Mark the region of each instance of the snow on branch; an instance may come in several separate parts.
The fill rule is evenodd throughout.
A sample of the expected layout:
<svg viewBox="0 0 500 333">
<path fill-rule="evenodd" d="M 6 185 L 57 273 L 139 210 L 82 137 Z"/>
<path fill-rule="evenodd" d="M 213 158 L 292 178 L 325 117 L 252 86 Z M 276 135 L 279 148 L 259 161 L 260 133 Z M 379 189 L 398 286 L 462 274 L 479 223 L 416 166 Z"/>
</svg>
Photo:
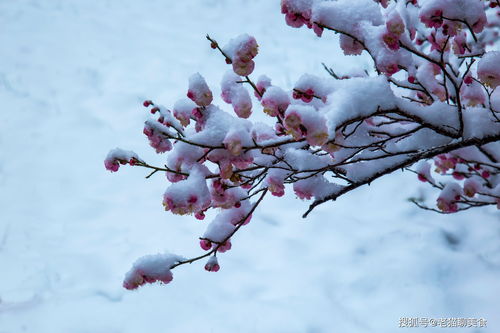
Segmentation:
<svg viewBox="0 0 500 333">
<path fill-rule="evenodd" d="M 132 152 L 115 149 L 106 158 L 104 167 L 114 172 L 123 164 L 149 169 L 148 179 L 158 172 L 165 173 L 170 184 L 165 192 L 163 202 L 165 210 L 178 215 L 191 214 L 202 221 L 208 209 L 221 209 L 199 240 L 204 254 L 187 259 L 170 254 L 142 257 L 126 276 L 124 286 L 129 289 L 157 281 L 168 283 L 173 279 L 171 269 L 208 258 L 205 269 L 213 273 L 220 269 L 217 254 L 230 250 L 233 235 L 250 221 L 254 212 L 268 193 L 280 197 L 291 187 L 298 198 L 312 201 L 305 217 L 316 207 L 400 169 L 415 173 L 417 179 L 429 185 L 438 194 L 434 205 L 430 206 L 422 200 L 413 198 L 412 202 L 421 208 L 447 214 L 484 206 L 500 206 L 500 80 L 500 52 L 492 50 L 498 40 L 500 23 L 500 5 L 497 0 L 410 0 L 406 1 L 372 0 L 282 0 L 281 7 L 287 24 L 296 28 L 307 27 L 320 36 L 327 32 L 340 34 L 340 46 L 345 55 L 358 55 L 366 52 L 373 60 L 373 70 L 336 74 L 340 70 L 324 64 L 325 76 L 302 75 L 291 89 L 277 86 L 265 74 L 254 80 L 251 76 L 254 71 L 259 47 L 254 37 L 243 33 L 222 46 L 213 37 L 206 36 L 211 46 L 230 67 L 221 77 L 221 97 L 227 106 L 215 106 L 213 92 L 199 72 L 188 79 L 186 97 L 173 103 L 172 110 L 147 99 L 143 105 L 152 113 L 143 130 L 151 146 L 159 154 L 167 152 L 164 166 L 150 165 Z M 252 121 L 252 115 L 261 112 L 268 116 L 268 123 Z"/>
</svg>

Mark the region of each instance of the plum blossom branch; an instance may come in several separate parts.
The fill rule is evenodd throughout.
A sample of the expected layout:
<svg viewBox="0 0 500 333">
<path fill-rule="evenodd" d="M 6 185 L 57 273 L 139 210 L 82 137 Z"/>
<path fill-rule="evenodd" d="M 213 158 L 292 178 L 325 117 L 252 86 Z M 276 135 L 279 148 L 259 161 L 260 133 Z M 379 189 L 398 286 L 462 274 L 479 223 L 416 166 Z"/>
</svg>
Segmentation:
<svg viewBox="0 0 500 333">
<path fill-rule="evenodd" d="M 473 138 L 453 143 L 440 147 L 433 148 L 420 153 L 396 163 L 391 166 L 375 172 L 361 181 L 356 182 L 350 185 L 344 187 L 336 193 L 329 195 L 322 199 L 314 201 L 303 215 L 303 218 L 307 217 L 312 210 L 319 205 L 328 201 L 336 200 L 340 196 L 353 190 L 363 185 L 369 184 L 375 180 L 383 176 L 391 173 L 395 171 L 409 166 L 420 160 L 431 158 L 437 155 L 453 151 L 457 149 L 466 147 L 486 144 L 499 141 L 500 139 L 500 133 L 482 138 Z"/>
<path fill-rule="evenodd" d="M 489 8 L 476 1 L 466 0 L 470 8 L 461 14 L 445 0 L 420 1 L 410 0 L 402 5 L 389 5 L 387 1 L 371 1 L 353 2 L 346 8 L 347 1 L 326 1 L 282 0 L 281 5 L 287 24 L 296 28 L 305 26 L 321 37 L 325 29 L 340 34 L 340 46 L 346 55 L 360 55 L 364 49 L 373 60 L 376 75 L 361 70 L 340 72 L 324 65 L 328 78 L 304 74 L 290 90 L 275 85 L 269 77 L 262 75 L 255 81 L 250 77 L 254 70 L 259 45 L 253 36 L 242 34 L 222 46 L 207 34 L 207 39 L 231 67 L 222 77 L 221 97 L 230 109 L 229 113 L 215 105 L 212 90 L 200 73 L 189 77 L 186 98 L 179 99 L 170 110 L 149 100 L 143 102 L 154 118 L 146 121 L 143 131 L 152 147 L 160 154 L 168 152 L 164 167 L 150 165 L 133 152 L 117 149 L 112 150 L 105 159 L 105 168 L 115 173 L 123 164 L 149 169 L 148 179 L 161 171 L 170 183 L 162 197 L 165 210 L 178 215 L 192 214 L 201 221 L 210 209 L 219 211 L 199 240 L 204 254 L 189 259 L 169 254 L 141 258 L 126 275 L 124 286 L 129 289 L 157 281 L 169 283 L 172 279 L 171 269 L 207 258 L 205 269 L 214 273 L 220 269 L 216 255 L 231 249 L 231 238 L 250 218 L 267 193 L 280 198 L 290 186 L 299 199 L 312 201 L 304 217 L 316 207 L 400 169 L 414 172 L 419 180 L 428 184 L 438 195 L 434 208 L 417 198 L 410 199 L 417 207 L 442 213 L 452 213 L 472 208 L 496 205 L 500 209 L 500 124 L 498 114 L 500 97 L 496 89 L 500 84 L 500 51 L 485 51 L 487 45 L 497 42 L 500 19 L 493 15 L 487 21 L 486 12 L 500 3 L 489 0 Z M 252 115 L 259 111 L 268 116 L 268 122 L 254 122 Z"/>
<path fill-rule="evenodd" d="M 184 260 L 178 261 L 169 268 L 172 269 L 185 264 L 190 264 L 210 256 L 213 255 L 215 256 L 217 252 L 239 229 L 243 226 L 245 221 L 250 217 L 262 201 L 267 193 L 267 189 L 264 189 L 256 202 L 252 207 L 248 213 L 237 223 L 233 231 L 228 234 L 223 240 L 219 242 L 215 242 L 207 238 L 203 238 L 201 239 L 206 240 L 216 244 L 211 250 L 206 253 L 199 256 Z"/>
</svg>

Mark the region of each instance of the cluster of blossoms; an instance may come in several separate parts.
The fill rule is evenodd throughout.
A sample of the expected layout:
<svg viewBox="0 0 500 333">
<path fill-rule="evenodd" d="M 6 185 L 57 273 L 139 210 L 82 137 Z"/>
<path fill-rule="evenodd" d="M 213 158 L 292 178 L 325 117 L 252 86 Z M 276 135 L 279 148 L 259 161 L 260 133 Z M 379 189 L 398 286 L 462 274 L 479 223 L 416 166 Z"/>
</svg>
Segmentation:
<svg viewBox="0 0 500 333">
<path fill-rule="evenodd" d="M 486 156 L 477 153 L 474 149 L 468 148 L 464 148 L 459 150 L 444 154 L 437 155 L 432 161 L 422 161 L 417 165 L 416 172 L 420 181 L 428 183 L 439 191 L 439 195 L 436 200 L 437 209 L 441 212 L 446 213 L 453 213 L 458 211 L 462 205 L 469 208 L 495 203 L 498 209 L 500 209 L 500 169 L 491 163 Z M 434 166 L 434 177 L 432 171 L 432 166 Z"/>
<path fill-rule="evenodd" d="M 127 151 L 117 148 L 110 151 L 105 159 L 104 163 L 106 169 L 112 172 L 118 171 L 120 165 L 124 165 L 128 164 L 134 166 L 139 160 L 137 154 L 131 151 Z"/>
<path fill-rule="evenodd" d="M 247 76 L 251 74 L 255 67 L 255 63 L 253 60 L 256 56 L 258 52 L 258 45 L 254 37 L 244 34 L 232 40 L 221 50 L 226 59 L 226 63 L 231 64 L 234 72 L 238 75 L 243 76 Z M 218 48 L 218 44 L 214 41 L 212 41 L 211 48 Z"/>
<path fill-rule="evenodd" d="M 142 257 L 135 262 L 131 270 L 126 275 L 123 284 L 124 288 L 131 290 L 147 283 L 161 282 L 166 284 L 172 281 L 173 277 L 170 267 L 184 258 L 169 254 L 158 254 L 156 255 L 147 255 Z"/>
<path fill-rule="evenodd" d="M 254 82 L 250 76 L 254 70 L 258 47 L 256 39 L 244 33 L 222 47 L 207 35 L 212 48 L 218 50 L 232 68 L 223 75 L 221 83 L 221 100 L 229 105 L 230 113 L 215 105 L 213 92 L 199 72 L 189 77 L 187 97 L 174 102 L 172 110 L 148 100 L 143 103 L 153 116 L 145 124 L 144 133 L 157 153 L 169 152 L 163 167 L 150 165 L 131 152 L 115 149 L 105 159 L 105 168 L 116 172 L 122 163 L 151 169 L 149 177 L 158 172 L 164 173 L 170 184 L 162 197 L 165 210 L 178 215 L 192 214 L 201 221 L 209 210 L 215 208 L 218 212 L 198 241 L 205 254 L 189 259 L 170 254 L 143 257 L 137 261 L 125 279 L 124 285 L 128 290 L 155 281 L 166 283 L 172 280 L 171 268 L 208 258 L 205 269 L 213 273 L 220 269 L 217 255 L 231 249 L 233 235 L 250 221 L 256 208 L 268 193 L 278 197 L 285 195 L 289 184 L 297 197 L 304 200 L 313 200 L 305 216 L 315 207 L 400 169 L 407 169 L 417 173 L 419 179 L 437 189 L 436 210 L 415 199 L 415 205 L 445 213 L 450 213 L 481 206 L 500 206 L 500 70 L 500 52 L 489 49 L 498 38 L 500 15 L 498 1 L 451 0 L 375 1 L 371 0 L 282 0 L 282 12 L 288 25 L 297 28 L 305 26 L 320 36 L 327 30 L 340 34 L 340 46 L 346 55 L 368 54 L 373 61 L 373 69 L 337 74 L 325 65 L 328 74 L 322 77 L 306 74 L 300 77 L 291 89 L 275 86 L 269 77 L 262 75 Z M 251 115 L 257 111 L 267 115 L 268 123 L 251 121 Z"/>
</svg>

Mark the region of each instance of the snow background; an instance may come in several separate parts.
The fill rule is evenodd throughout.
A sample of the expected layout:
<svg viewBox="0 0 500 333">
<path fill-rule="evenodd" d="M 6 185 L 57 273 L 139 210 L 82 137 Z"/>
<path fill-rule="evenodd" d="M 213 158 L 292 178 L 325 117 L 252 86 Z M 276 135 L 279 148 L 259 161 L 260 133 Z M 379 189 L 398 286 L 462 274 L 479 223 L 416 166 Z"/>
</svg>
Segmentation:
<svg viewBox="0 0 500 333">
<path fill-rule="evenodd" d="M 304 71 L 325 75 L 321 61 L 339 71 L 357 64 L 369 68 L 367 58 L 343 57 L 331 33 L 318 40 L 311 31 L 286 27 L 277 0 L 192 0 L 188 1 L 80 0 L 0 0 L 0 333 L 37 332 L 217 332 L 400 332 L 399 317 L 486 317 L 488 329 L 456 329 L 461 332 L 500 332 L 500 218 L 496 209 L 475 210 L 448 217 L 419 210 L 404 200 L 420 191 L 414 175 L 398 173 L 319 208 L 305 221 L 300 216 L 308 206 L 289 193 L 285 198 L 266 200 L 250 223 L 235 236 L 232 250 L 220 257 L 221 270 L 217 273 L 204 272 L 202 262 L 176 269 L 172 284 L 147 286 L 132 293 L 121 288 L 123 276 L 137 257 L 166 250 L 187 256 L 200 254 L 197 237 L 203 233 L 206 224 L 191 217 L 178 217 L 162 211 L 161 197 L 168 183 L 161 174 L 144 181 L 147 170 L 123 167 L 116 175 L 105 171 L 102 161 L 111 147 L 135 150 L 145 160 L 161 165 L 163 157 L 154 154 L 141 130 L 146 114 L 140 104 L 147 97 L 169 106 L 185 94 L 189 74 L 202 72 L 211 87 L 217 86 L 226 68 L 222 57 L 212 50 L 204 37 L 207 32 L 222 44 L 244 31 L 255 36 L 260 46 L 255 75 L 266 74 L 277 84 L 289 88 Z M 412 328 L 412 332 L 434 331 L 440 328 Z"/>
</svg>

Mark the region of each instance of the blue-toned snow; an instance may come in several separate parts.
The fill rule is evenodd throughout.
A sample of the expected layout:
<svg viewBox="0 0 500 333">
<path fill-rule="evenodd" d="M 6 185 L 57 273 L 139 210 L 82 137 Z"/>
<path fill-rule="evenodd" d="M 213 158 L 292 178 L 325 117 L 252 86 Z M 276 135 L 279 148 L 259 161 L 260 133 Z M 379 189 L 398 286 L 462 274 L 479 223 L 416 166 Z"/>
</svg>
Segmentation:
<svg viewBox="0 0 500 333">
<path fill-rule="evenodd" d="M 369 69 L 369 58 L 343 57 L 332 34 L 318 40 L 311 31 L 286 26 L 277 0 L 202 0 L 180 1 L 152 0 L 1 0 L 0 5 L 0 333 L 34 332 L 38 333 L 191 332 L 437 332 L 443 328 L 398 328 L 400 317 L 454 318 L 487 318 L 488 328 L 446 330 L 461 332 L 500 332 L 500 216 L 495 209 L 472 210 L 458 215 L 444 216 L 419 210 L 405 199 L 420 192 L 415 175 L 398 173 L 318 208 L 304 221 L 301 216 L 308 206 L 294 197 L 289 188 L 285 198 L 268 200 L 260 207 L 251 223 L 234 236 L 232 250 L 219 256 L 220 272 L 206 273 L 201 262 L 175 269 L 173 282 L 168 285 L 149 285 L 131 293 L 121 287 L 122 279 L 136 258 L 168 250 L 188 257 L 202 252 L 196 239 L 204 232 L 206 223 L 162 211 L 161 199 L 168 182 L 160 173 L 145 181 L 146 169 L 123 167 L 114 175 L 104 169 L 103 161 L 110 148 L 133 149 L 143 159 L 161 166 L 166 157 L 154 154 L 141 130 L 146 114 L 140 103 L 147 97 L 170 107 L 186 93 L 189 75 L 200 71 L 211 86 L 217 86 L 227 68 L 222 57 L 210 48 L 205 33 L 222 43 L 243 32 L 254 35 L 261 46 L 253 79 L 265 72 L 275 83 L 289 89 L 304 71 L 324 76 L 321 61 L 339 71 L 357 64 Z"/>
</svg>

